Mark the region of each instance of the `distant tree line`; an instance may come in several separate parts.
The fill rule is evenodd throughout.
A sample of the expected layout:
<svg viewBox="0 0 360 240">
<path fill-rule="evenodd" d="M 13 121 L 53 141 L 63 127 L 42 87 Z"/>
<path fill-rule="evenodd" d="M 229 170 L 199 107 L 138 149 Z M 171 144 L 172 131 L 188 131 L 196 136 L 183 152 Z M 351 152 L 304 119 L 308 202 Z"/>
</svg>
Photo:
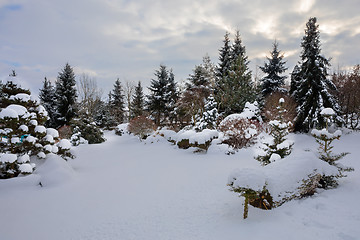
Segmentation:
<svg viewBox="0 0 360 240">
<path fill-rule="evenodd" d="M 218 64 L 214 64 L 208 55 L 204 56 L 202 63 L 194 67 L 185 84 L 180 86 L 175 79 L 172 69 L 162 63 L 156 71 L 148 89 L 149 94 L 145 95 L 140 81 L 135 85 L 129 82 L 123 83 L 117 78 L 106 100 L 102 96 L 102 91 L 97 86 L 95 80 L 86 75 L 82 75 L 76 84 L 74 71 L 71 66 L 67 63 L 58 76 L 54 86 L 46 77 L 39 95 L 42 104 L 48 112 L 49 118 L 46 123 L 47 127 L 58 128 L 80 122 L 85 122 L 99 128 L 111 129 L 120 124 L 131 121 L 140 116 L 145 117 L 153 121 L 156 126 L 167 126 L 177 130 L 189 125 L 199 130 L 206 128 L 215 128 L 220 121 L 230 114 L 240 112 L 244 109 L 245 103 L 257 101 L 266 116 L 267 107 L 271 101 L 272 96 L 277 95 L 291 99 L 294 103 L 295 115 L 293 119 L 295 131 L 306 132 L 315 127 L 324 126 L 325 122 L 320 113 L 323 108 L 331 108 L 335 110 L 337 124 L 346 124 L 354 129 L 359 127 L 359 65 L 355 66 L 351 73 L 340 72 L 329 75 L 330 60 L 321 54 L 321 47 L 319 26 L 315 17 L 306 22 L 305 33 L 301 42 L 301 49 L 300 60 L 291 72 L 290 86 L 286 84 L 286 77 L 285 73 L 288 68 L 284 59 L 284 55 L 279 48 L 279 41 L 274 41 L 270 54 L 260 69 L 264 74 L 258 82 L 254 82 L 248 58 L 239 30 L 235 32 L 233 43 L 230 39 L 230 33 L 226 32 L 224 36 L 223 45 L 219 50 Z"/>
</svg>

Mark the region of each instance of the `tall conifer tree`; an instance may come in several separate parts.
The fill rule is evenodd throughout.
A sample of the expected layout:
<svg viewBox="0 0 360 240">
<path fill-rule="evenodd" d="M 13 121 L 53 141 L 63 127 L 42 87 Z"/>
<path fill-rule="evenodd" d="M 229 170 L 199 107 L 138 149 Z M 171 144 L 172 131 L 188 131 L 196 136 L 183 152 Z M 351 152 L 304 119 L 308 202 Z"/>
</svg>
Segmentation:
<svg viewBox="0 0 360 240">
<path fill-rule="evenodd" d="M 144 111 L 144 107 L 145 103 L 144 98 L 143 89 L 141 85 L 141 82 L 139 81 L 137 86 L 135 87 L 135 91 L 133 96 L 132 101 L 130 112 L 131 118 L 132 118 L 143 115 Z"/>
<path fill-rule="evenodd" d="M 123 122 L 125 118 L 125 96 L 123 90 L 123 88 L 119 79 L 119 77 L 115 82 L 113 86 L 113 90 L 111 91 L 109 95 L 109 99 L 110 111 L 112 115 L 117 123 L 118 124 L 123 123 Z"/>
<path fill-rule="evenodd" d="M 303 49 L 301 53 L 301 60 L 298 73 L 293 73 L 293 79 L 296 79 L 296 82 L 291 82 L 298 85 L 292 87 L 292 94 L 297 101 L 298 105 L 295 126 L 295 131 L 308 131 L 316 126 L 323 127 L 326 122 L 320 113 L 323 108 L 332 108 L 336 114 L 336 119 L 338 123 L 342 122 L 340 115 L 340 108 L 336 100 L 332 95 L 329 90 L 336 90 L 336 87 L 328 77 L 328 68 L 330 65 L 330 61 L 321 55 L 319 26 L 315 17 L 309 19 L 306 25 L 305 34 L 300 45 Z"/>
<path fill-rule="evenodd" d="M 77 112 L 76 105 L 77 93 L 76 88 L 76 84 L 75 75 L 72 67 L 67 63 L 64 68 L 59 74 L 56 83 L 55 93 L 56 103 L 56 111 L 57 109 L 56 116 L 57 126 L 69 125 L 70 122 Z"/>
<path fill-rule="evenodd" d="M 156 124 L 159 125 L 164 124 L 168 119 L 173 117 L 173 113 L 178 96 L 176 88 L 176 83 L 172 71 L 167 69 L 166 65 L 160 65 L 160 69 L 155 71 L 156 80 L 152 78 L 150 88 L 149 86 L 150 94 L 148 97 L 147 106 L 148 110 L 154 119 Z"/>
<path fill-rule="evenodd" d="M 41 104 L 42 104 L 48 113 L 49 118 L 45 124 L 46 127 L 50 127 L 53 128 L 57 127 L 56 124 L 56 110 L 54 107 L 56 100 L 55 93 L 55 89 L 54 87 L 49 80 L 45 77 L 42 89 L 40 89 L 39 96 Z"/>
<path fill-rule="evenodd" d="M 275 41 L 273 44 L 273 49 L 271 52 L 271 57 L 267 57 L 268 63 L 265 63 L 264 66 L 260 66 L 260 68 L 266 75 L 265 77 L 261 79 L 261 87 L 262 95 L 265 97 L 274 92 L 284 92 L 286 91 L 283 87 L 285 83 L 285 79 L 288 77 L 284 75 L 280 76 L 288 69 L 285 66 L 286 61 L 283 61 L 284 56 L 278 48 L 278 43 Z"/>
</svg>

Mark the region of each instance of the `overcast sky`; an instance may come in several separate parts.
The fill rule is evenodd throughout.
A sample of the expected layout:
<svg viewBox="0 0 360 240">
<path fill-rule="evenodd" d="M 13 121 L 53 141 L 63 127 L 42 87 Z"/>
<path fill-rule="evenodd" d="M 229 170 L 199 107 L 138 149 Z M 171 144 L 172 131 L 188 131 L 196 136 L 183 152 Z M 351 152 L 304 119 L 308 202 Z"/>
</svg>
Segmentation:
<svg viewBox="0 0 360 240">
<path fill-rule="evenodd" d="M 7 76 L 14 68 L 19 76 L 26 80 L 32 91 L 37 93 L 45 76 L 53 81 L 68 61 L 78 75 L 85 73 L 97 80 L 98 84 L 106 92 L 110 90 L 115 80 L 136 82 L 141 80 L 144 86 L 148 86 L 160 64 L 164 64 L 173 69 L 177 82 L 186 79 L 196 64 L 200 64 L 204 55 L 208 53 L 215 64 L 218 60 L 218 51 L 221 47 L 226 30 L 232 33 L 239 29 L 251 63 L 251 68 L 255 74 L 257 64 L 262 66 L 275 38 L 279 43 L 279 47 L 285 54 L 288 66 L 291 71 L 299 59 L 300 45 L 306 23 L 310 17 L 317 17 L 321 32 L 322 52 L 326 57 L 331 57 L 332 68 L 347 67 L 360 63 L 360 0 L 250 0 L 225 0 L 221 1 L 209 0 L 91 0 L 63 0 L 59 1 L 45 0 L 0 0 L 0 76 Z"/>
</svg>

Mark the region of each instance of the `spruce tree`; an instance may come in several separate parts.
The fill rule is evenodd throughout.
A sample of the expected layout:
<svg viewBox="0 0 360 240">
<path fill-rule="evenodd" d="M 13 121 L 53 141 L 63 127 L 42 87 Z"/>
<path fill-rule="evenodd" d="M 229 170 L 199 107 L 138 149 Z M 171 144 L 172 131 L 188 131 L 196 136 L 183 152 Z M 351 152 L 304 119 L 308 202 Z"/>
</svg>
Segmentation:
<svg viewBox="0 0 360 240">
<path fill-rule="evenodd" d="M 167 87 L 168 96 L 166 110 L 166 115 L 168 118 L 170 124 L 176 121 L 177 116 L 176 109 L 176 104 L 178 100 L 179 96 L 179 94 L 177 90 L 177 84 L 175 81 L 175 77 L 173 73 L 172 69 L 170 69 L 169 74 L 168 82 Z"/>
<path fill-rule="evenodd" d="M 114 83 L 112 92 L 110 92 L 109 97 L 109 102 L 111 110 L 111 113 L 117 123 L 118 124 L 123 123 L 123 122 L 125 118 L 125 98 L 120 80 L 118 78 Z"/>
<path fill-rule="evenodd" d="M 59 135 L 55 129 L 46 129 L 43 125 L 48 118 L 46 110 L 31 94 L 29 90 L 22 88 L 9 80 L 1 89 L 5 93 L 0 100 L 1 104 L 0 117 L 0 178 L 9 178 L 18 176 L 20 174 L 31 174 L 36 164 L 30 163 L 30 156 L 41 158 L 46 158 L 46 154 L 52 153 L 60 155 L 66 158 L 74 158 L 67 147 L 68 140 L 62 140 L 56 145 Z"/>
<path fill-rule="evenodd" d="M 143 89 L 141 85 L 141 82 L 139 81 L 137 86 L 135 87 L 135 91 L 132 100 L 132 102 L 131 106 L 130 113 L 131 118 L 134 118 L 138 116 L 142 116 L 144 113 L 145 102 L 144 99 Z"/>
<path fill-rule="evenodd" d="M 55 89 L 54 87 L 49 80 L 45 77 L 42 89 L 40 89 L 39 96 L 41 104 L 43 105 L 48 113 L 49 118 L 45 124 L 46 127 L 50 127 L 55 128 L 56 126 L 56 110 L 54 106 L 56 102 L 55 93 Z"/>
<path fill-rule="evenodd" d="M 56 125 L 59 127 L 65 125 L 69 125 L 71 120 L 75 117 L 77 113 L 76 104 L 77 95 L 75 75 L 72 67 L 67 63 L 64 68 L 59 74 L 56 83 L 55 93 L 56 105 L 55 103 L 56 109 Z"/>
<path fill-rule="evenodd" d="M 204 111 L 200 120 L 196 125 L 195 128 L 197 130 L 212 129 L 216 129 L 217 124 L 217 120 L 219 116 L 217 108 L 217 104 L 214 97 L 211 94 L 206 100 L 204 106 Z"/>
<path fill-rule="evenodd" d="M 251 72 L 248 67 L 242 55 L 239 55 L 235 62 L 234 60 L 229 70 L 228 75 L 222 79 L 221 89 L 218 89 L 220 98 L 217 101 L 219 105 L 219 112 L 226 116 L 233 113 L 240 113 L 244 108 L 246 102 L 253 102 L 257 99 L 257 94 L 256 89 L 252 81 L 251 76 Z"/>
<path fill-rule="evenodd" d="M 277 108 L 278 112 L 277 118 L 269 122 L 271 129 L 270 135 L 272 136 L 272 142 L 264 143 L 266 147 L 262 149 L 265 151 L 265 155 L 261 155 L 255 158 L 259 161 L 264 165 L 266 165 L 290 154 L 292 149 L 293 143 L 289 141 L 286 137 L 289 133 L 289 129 L 292 125 L 291 122 L 284 122 L 283 116 L 286 111 L 283 105 L 284 105 L 285 100 L 282 98 L 279 99 L 279 104 Z"/>
<path fill-rule="evenodd" d="M 169 117 L 172 118 L 175 116 L 174 110 L 176 101 L 177 101 L 178 95 L 176 88 L 176 84 L 174 79 L 174 75 L 171 70 L 169 71 L 165 65 L 160 65 L 160 69 L 155 71 L 156 79 L 152 79 L 150 87 L 148 89 L 150 90 L 150 94 L 148 95 L 147 108 L 154 120 L 157 125 L 164 124 Z"/>
<path fill-rule="evenodd" d="M 265 63 L 264 66 L 260 66 L 260 68 L 266 75 L 265 77 L 261 79 L 261 90 L 263 97 L 265 97 L 274 92 L 283 92 L 287 91 L 281 87 L 286 83 L 284 82 L 287 77 L 286 75 L 280 76 L 288 69 L 283 65 L 285 65 L 286 61 L 283 61 L 284 56 L 278 48 L 278 43 L 275 41 L 273 44 L 273 49 L 270 54 L 271 54 L 271 58 L 267 57 L 268 63 Z"/>
<path fill-rule="evenodd" d="M 209 55 L 207 54 L 203 57 L 203 61 L 201 65 L 203 69 L 205 76 L 206 80 L 210 85 L 210 86 L 213 91 L 215 87 L 216 75 L 216 68 L 214 64 L 212 62 Z"/>
<path fill-rule="evenodd" d="M 231 34 L 228 32 L 226 32 L 224 36 L 224 40 L 223 41 L 224 45 L 219 51 L 219 63 L 216 70 L 216 75 L 217 79 L 220 79 L 226 76 L 228 73 L 229 68 L 231 64 L 231 60 L 232 56 L 231 51 L 231 45 L 229 35 Z"/>
<path fill-rule="evenodd" d="M 315 17 L 309 19 L 306 25 L 305 34 L 300 45 L 303 49 L 301 53 L 300 71 L 293 76 L 298 80 L 298 85 L 292 94 L 296 99 L 298 104 L 297 113 L 298 111 L 295 121 L 295 131 L 307 131 L 317 126 L 324 126 L 325 121 L 320 113 L 323 108 L 332 108 L 337 115 L 336 120 L 337 124 L 342 122 L 340 115 L 340 108 L 336 100 L 330 92 L 330 90 L 336 91 L 336 87 L 328 77 L 328 68 L 330 64 L 328 59 L 321 55 L 319 26 Z"/>
<path fill-rule="evenodd" d="M 291 74 L 291 79 L 290 90 L 289 92 L 290 94 L 294 99 L 297 103 L 299 101 L 298 94 L 299 92 L 297 90 L 299 87 L 300 82 L 301 78 L 300 71 L 301 70 L 299 66 L 300 65 L 295 65 L 295 66 Z"/>
<path fill-rule="evenodd" d="M 239 56 L 243 56 L 242 57 L 246 66 L 249 63 L 248 58 L 246 55 L 246 49 L 244 45 L 242 43 L 239 30 L 237 30 L 235 36 L 234 41 L 231 47 L 231 53 L 230 51 L 231 58 L 230 58 L 232 62 L 236 61 Z"/>
</svg>

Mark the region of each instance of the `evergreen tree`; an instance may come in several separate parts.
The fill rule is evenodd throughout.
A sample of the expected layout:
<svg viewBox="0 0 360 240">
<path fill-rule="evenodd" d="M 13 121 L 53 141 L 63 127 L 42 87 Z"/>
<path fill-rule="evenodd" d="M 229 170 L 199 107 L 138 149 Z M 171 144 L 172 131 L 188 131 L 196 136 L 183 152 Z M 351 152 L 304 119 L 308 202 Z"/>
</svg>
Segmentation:
<svg viewBox="0 0 360 240">
<path fill-rule="evenodd" d="M 170 124 L 176 121 L 177 116 L 176 109 L 176 104 L 178 100 L 179 96 L 179 94 L 177 90 L 177 85 L 175 81 L 175 77 L 172 71 L 172 69 L 170 69 L 169 74 L 167 89 L 168 95 L 167 105 L 167 109 L 166 110 L 168 119 Z"/>
<path fill-rule="evenodd" d="M 206 100 L 204 106 L 204 111 L 200 120 L 195 127 L 195 129 L 200 130 L 200 131 L 206 129 L 216 129 L 217 124 L 217 120 L 219 116 L 217 108 L 217 104 L 214 97 L 211 94 Z"/>
<path fill-rule="evenodd" d="M 229 35 L 230 35 L 227 31 L 224 36 L 224 40 L 223 41 L 224 45 L 219 51 L 219 63 L 216 70 L 216 75 L 217 79 L 221 79 L 227 75 L 228 73 L 229 68 L 231 64 L 231 60 L 232 56 L 231 55 L 231 45 Z"/>
<path fill-rule="evenodd" d="M 287 111 L 284 107 L 284 99 L 280 97 L 279 102 L 279 106 L 277 107 L 278 113 L 277 119 L 270 121 L 269 124 L 271 127 L 271 131 L 270 135 L 272 136 L 272 140 L 268 143 L 264 143 L 266 147 L 264 148 L 265 152 L 265 155 L 258 156 L 256 159 L 265 165 L 284 157 L 290 154 L 292 149 L 293 143 L 287 140 L 286 137 L 289 133 L 289 129 L 292 125 L 291 122 L 286 123 L 283 118 L 283 114 Z"/>
<path fill-rule="evenodd" d="M 137 86 L 135 87 L 135 91 L 132 99 L 132 103 L 131 105 L 130 114 L 131 118 L 134 118 L 138 116 L 142 116 L 144 113 L 144 108 L 145 102 L 144 100 L 143 89 L 141 85 L 141 82 L 139 81 Z"/>
<path fill-rule="evenodd" d="M 56 111 L 57 109 L 56 116 L 57 126 L 69 125 L 72 118 L 76 116 L 77 112 L 76 105 L 77 94 L 76 87 L 75 75 L 71 66 L 67 62 L 64 68 L 59 74 L 56 83 L 55 93 L 56 103 Z"/>
<path fill-rule="evenodd" d="M 260 68 L 266 75 L 265 77 L 261 79 L 261 91 L 263 96 L 265 97 L 274 92 L 285 92 L 286 90 L 281 87 L 285 84 L 284 80 L 288 77 L 279 75 L 283 73 L 288 69 L 283 65 L 285 65 L 286 61 L 283 61 L 284 55 L 280 53 L 280 50 L 278 50 L 278 43 L 275 41 L 273 44 L 273 49 L 271 53 L 271 58 L 267 57 L 268 63 L 265 63 L 264 66 L 260 66 Z"/>
<path fill-rule="evenodd" d="M 186 89 L 182 96 L 181 100 L 179 102 L 179 107 L 184 114 L 191 122 L 191 124 L 196 125 L 202 116 L 203 115 L 205 102 L 211 92 L 209 73 L 203 65 L 197 65 L 193 71 L 193 74 L 190 74 L 188 80 L 186 84 Z"/>
<path fill-rule="evenodd" d="M 336 100 L 332 95 L 329 90 L 336 90 L 335 86 L 330 79 L 327 78 L 328 74 L 328 68 L 330 64 L 328 59 L 321 55 L 319 26 L 317 23 L 317 19 L 315 17 L 309 19 L 308 23 L 306 24 L 305 35 L 302 40 L 301 45 L 303 49 L 301 55 L 301 60 L 300 71 L 295 75 L 294 73 L 294 79 L 297 79 L 297 84 L 296 88 L 292 93 L 298 103 L 297 114 L 295 121 L 295 131 L 307 131 L 316 126 L 324 126 L 325 122 L 323 117 L 320 115 L 320 111 L 324 108 L 332 108 L 335 112 L 337 116 L 336 121 L 341 124 L 342 120 L 340 117 L 340 108 Z"/>
<path fill-rule="evenodd" d="M 109 97 L 109 102 L 111 110 L 111 114 L 112 114 L 117 124 L 123 123 L 123 122 L 125 118 L 125 98 L 120 80 L 118 79 L 117 79 L 114 84 L 112 92 L 110 92 Z"/>
<path fill-rule="evenodd" d="M 151 84 L 149 88 L 150 94 L 148 97 L 147 106 L 148 110 L 154 119 L 157 125 L 164 124 L 168 117 L 173 117 L 175 106 L 178 96 L 177 90 L 176 89 L 176 85 L 172 71 L 167 70 L 166 65 L 160 65 L 160 69 L 155 72 L 156 79 L 151 79 Z"/>
<path fill-rule="evenodd" d="M 20 174 L 31 174 L 36 164 L 30 163 L 30 156 L 36 156 L 39 158 L 46 158 L 46 154 L 51 153 L 62 155 L 64 158 L 69 157 L 73 157 L 66 147 L 67 140 L 61 140 L 56 147 L 55 142 L 59 135 L 55 129 L 46 129 L 43 125 L 48 118 L 46 110 L 31 94 L 29 90 L 23 89 L 11 81 L 9 81 L 1 87 L 4 94 L 1 100 L 0 121 L 0 178 L 9 178 L 18 176 Z"/>
<path fill-rule="evenodd" d="M 296 91 L 299 87 L 300 82 L 301 78 L 300 71 L 301 70 L 299 66 L 300 65 L 295 65 L 295 66 L 291 74 L 291 78 L 290 91 L 289 90 L 290 95 L 294 98 L 297 103 L 298 101 L 298 91 Z"/>
<path fill-rule="evenodd" d="M 206 80 L 210 85 L 212 90 L 215 88 L 216 73 L 216 69 L 215 65 L 211 62 L 210 56 L 207 54 L 203 57 L 203 61 L 201 65 L 203 69 Z"/>
<path fill-rule="evenodd" d="M 53 85 L 52 87 L 51 81 L 49 81 L 45 76 L 42 89 L 40 89 L 39 96 L 41 104 L 43 105 L 48 113 L 49 118 L 47 122 L 45 124 L 46 127 L 50 127 L 55 128 L 56 126 L 56 110 L 54 106 L 56 102 L 55 93 L 55 89 Z"/>
<path fill-rule="evenodd" d="M 251 71 L 249 71 L 248 67 L 242 55 L 239 55 L 236 61 L 233 62 L 227 76 L 223 78 L 221 83 L 221 87 L 218 91 L 219 100 L 217 100 L 219 107 L 219 112 L 226 116 L 233 113 L 238 113 L 242 112 L 246 102 L 253 102 L 256 100 L 257 96 L 256 88 L 252 82 L 251 75 Z"/>
<path fill-rule="evenodd" d="M 231 57 L 232 58 L 230 58 L 232 62 L 236 61 L 239 56 L 243 56 L 242 57 L 244 61 L 245 65 L 248 65 L 248 58 L 246 55 L 246 49 L 244 45 L 243 46 L 242 41 L 241 39 L 239 30 L 237 30 L 235 35 L 234 42 L 231 48 L 231 54 L 230 52 Z"/>
</svg>

